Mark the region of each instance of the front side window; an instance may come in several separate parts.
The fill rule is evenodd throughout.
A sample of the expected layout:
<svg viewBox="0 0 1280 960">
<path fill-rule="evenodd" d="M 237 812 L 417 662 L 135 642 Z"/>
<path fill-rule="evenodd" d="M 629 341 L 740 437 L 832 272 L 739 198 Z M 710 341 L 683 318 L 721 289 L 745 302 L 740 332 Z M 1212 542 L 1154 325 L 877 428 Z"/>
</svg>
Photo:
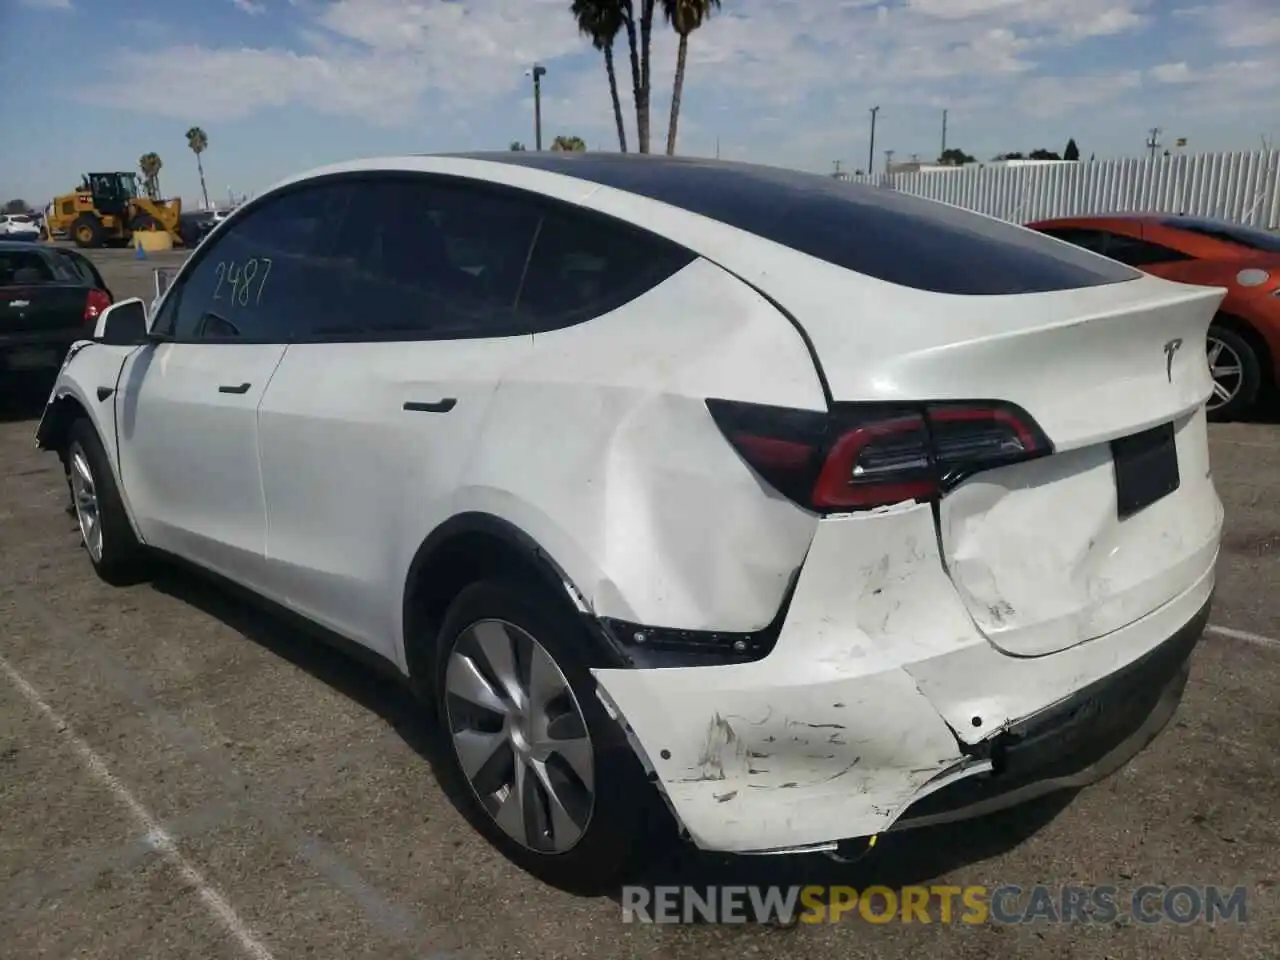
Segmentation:
<svg viewBox="0 0 1280 960">
<path fill-rule="evenodd" d="M 156 328 L 180 341 L 225 340 L 274 343 L 287 342 L 296 330 L 308 327 L 312 310 L 324 307 L 330 295 L 323 267 L 313 254 L 346 203 L 346 191 L 339 183 L 292 189 L 249 210 L 197 255 L 199 259 L 167 299 Z"/>
</svg>

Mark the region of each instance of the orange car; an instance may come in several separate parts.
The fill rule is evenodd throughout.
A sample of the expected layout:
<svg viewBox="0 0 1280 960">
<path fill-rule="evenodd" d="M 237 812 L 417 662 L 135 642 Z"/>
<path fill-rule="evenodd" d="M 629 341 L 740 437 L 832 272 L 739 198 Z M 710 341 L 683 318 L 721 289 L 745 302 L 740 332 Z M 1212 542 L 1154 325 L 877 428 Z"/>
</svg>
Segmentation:
<svg viewBox="0 0 1280 960">
<path fill-rule="evenodd" d="M 1280 234 L 1226 222 L 1191 217 L 1150 214 L 1117 214 L 1044 220 L 1026 224 L 1033 229 L 1170 280 L 1226 288 L 1228 294 L 1208 334 L 1207 355 L 1216 388 L 1206 408 L 1212 420 L 1235 419 L 1252 407 L 1262 391 L 1280 384 Z"/>
</svg>

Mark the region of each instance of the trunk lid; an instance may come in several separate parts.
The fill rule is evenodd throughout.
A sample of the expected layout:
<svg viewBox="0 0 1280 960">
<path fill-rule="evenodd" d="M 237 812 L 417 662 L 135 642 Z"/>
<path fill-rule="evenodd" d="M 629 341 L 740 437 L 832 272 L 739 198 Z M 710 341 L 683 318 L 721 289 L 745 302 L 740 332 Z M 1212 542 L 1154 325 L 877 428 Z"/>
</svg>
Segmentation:
<svg viewBox="0 0 1280 960">
<path fill-rule="evenodd" d="M 46 283 L 42 284 L 7 286 L 0 287 L 0 336 L 8 334 L 72 331 L 85 328 L 84 316 L 89 291 L 81 285 L 66 283 Z"/>
<path fill-rule="evenodd" d="M 1105 634 L 1139 619 L 1193 586 L 1216 556 L 1223 512 L 1210 477 L 1204 404 L 1212 388 L 1202 345 L 1225 291 L 1144 278 L 1090 288 L 1005 296 L 944 296 L 883 284 L 868 298 L 866 277 L 851 281 L 844 298 L 830 284 L 770 283 L 771 293 L 793 314 L 810 339 L 835 401 L 999 400 L 1018 404 L 1034 418 L 1055 446 L 1052 456 L 982 472 L 944 496 L 937 515 L 939 539 L 948 573 L 975 623 L 998 649 L 1019 657 L 1048 654 Z M 1128 511 L 1119 490 L 1165 480 L 1176 454 L 1176 489 L 1146 490 L 1142 509 Z M 1165 430 L 1164 439 L 1136 452 L 1111 443 L 1156 428 Z M 874 306 L 884 323 L 859 322 L 858 300 Z"/>
</svg>

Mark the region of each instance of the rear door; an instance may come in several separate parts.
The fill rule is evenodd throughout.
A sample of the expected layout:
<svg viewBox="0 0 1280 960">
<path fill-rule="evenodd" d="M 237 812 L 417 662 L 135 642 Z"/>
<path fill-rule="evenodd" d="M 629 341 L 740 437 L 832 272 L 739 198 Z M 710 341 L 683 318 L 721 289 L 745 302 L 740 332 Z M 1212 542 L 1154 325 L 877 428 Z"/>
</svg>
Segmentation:
<svg viewBox="0 0 1280 960">
<path fill-rule="evenodd" d="M 504 374 L 530 353 L 532 337 L 515 320 L 516 297 L 538 222 L 537 210 L 463 186 L 421 177 L 388 176 L 330 190 L 351 190 L 345 215 L 332 220 L 333 244 L 318 255 L 323 305 L 311 311 L 291 343 L 261 405 L 260 433 L 268 525 L 266 585 L 271 594 L 312 619 L 395 660 L 401 597 L 409 559 L 426 535 L 419 518 L 434 517 L 429 526 L 450 517 L 457 483 Z"/>
</svg>

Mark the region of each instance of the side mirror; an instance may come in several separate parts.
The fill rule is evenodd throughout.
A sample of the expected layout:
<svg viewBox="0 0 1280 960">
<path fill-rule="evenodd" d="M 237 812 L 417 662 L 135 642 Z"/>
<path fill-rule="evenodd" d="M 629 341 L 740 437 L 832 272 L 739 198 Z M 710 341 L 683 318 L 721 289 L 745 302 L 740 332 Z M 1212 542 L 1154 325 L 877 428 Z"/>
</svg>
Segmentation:
<svg viewBox="0 0 1280 960">
<path fill-rule="evenodd" d="M 94 339 L 105 344 L 116 345 L 137 345 L 147 341 L 147 308 L 140 298 L 130 298 L 118 302 L 112 305 L 99 316 L 94 333 Z"/>
</svg>

